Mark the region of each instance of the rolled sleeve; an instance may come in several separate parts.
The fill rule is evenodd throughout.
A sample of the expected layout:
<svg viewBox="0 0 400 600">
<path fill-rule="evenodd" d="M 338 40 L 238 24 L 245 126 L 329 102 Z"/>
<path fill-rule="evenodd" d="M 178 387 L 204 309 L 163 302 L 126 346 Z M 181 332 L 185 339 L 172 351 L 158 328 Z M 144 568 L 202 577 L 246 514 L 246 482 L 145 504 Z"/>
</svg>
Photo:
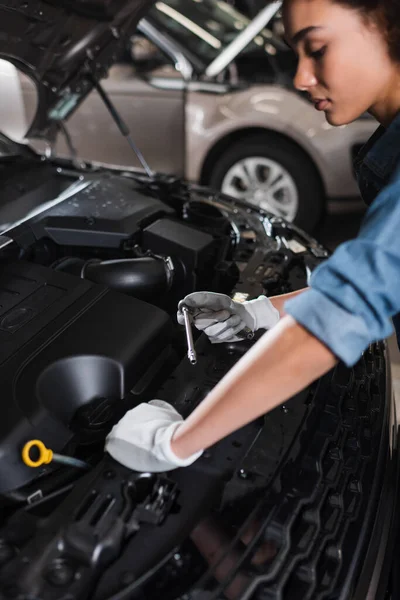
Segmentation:
<svg viewBox="0 0 400 600">
<path fill-rule="evenodd" d="M 310 290 L 285 303 L 285 311 L 323 343 L 340 359 L 350 367 L 356 362 L 370 343 L 386 338 L 393 332 L 392 317 L 400 312 L 400 172 L 397 170 L 396 176 L 382 191 L 377 197 L 367 213 L 357 238 L 338 247 L 332 256 L 315 270 L 310 281 Z"/>
<path fill-rule="evenodd" d="M 363 318 L 348 311 L 335 303 L 327 296 L 315 289 L 310 290 L 285 303 L 285 311 L 292 316 L 295 320 L 329 348 L 333 354 L 348 366 L 355 364 L 364 350 L 372 342 L 370 332 Z"/>
</svg>

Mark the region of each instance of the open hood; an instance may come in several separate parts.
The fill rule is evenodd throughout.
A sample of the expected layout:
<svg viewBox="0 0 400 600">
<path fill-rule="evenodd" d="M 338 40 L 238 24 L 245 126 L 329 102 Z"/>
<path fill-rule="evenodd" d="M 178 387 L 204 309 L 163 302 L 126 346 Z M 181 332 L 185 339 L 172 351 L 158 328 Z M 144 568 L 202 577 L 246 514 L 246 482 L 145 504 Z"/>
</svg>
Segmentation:
<svg viewBox="0 0 400 600">
<path fill-rule="evenodd" d="M 118 56 L 119 51 L 127 39 L 134 31 L 138 22 L 155 0 L 0 0 L 0 57 L 8 60 L 34 80 L 38 89 L 38 109 L 27 136 L 50 139 L 57 131 L 57 121 L 62 121 L 73 112 L 92 89 L 95 81 L 102 79 Z"/>
</svg>

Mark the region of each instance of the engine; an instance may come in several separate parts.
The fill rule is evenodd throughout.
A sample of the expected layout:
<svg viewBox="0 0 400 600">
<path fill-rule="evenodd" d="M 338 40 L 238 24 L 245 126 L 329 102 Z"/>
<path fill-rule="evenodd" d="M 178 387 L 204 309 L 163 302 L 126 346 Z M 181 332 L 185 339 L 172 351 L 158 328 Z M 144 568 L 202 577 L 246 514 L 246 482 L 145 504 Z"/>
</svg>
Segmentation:
<svg viewBox="0 0 400 600">
<path fill-rule="evenodd" d="M 2 423 L 0 475 L 0 493 L 10 495 L 36 478 L 45 478 L 47 469 L 33 470 L 20 461 L 20 450 L 26 440 L 38 438 L 57 452 L 76 442 L 83 446 L 103 439 L 109 427 L 127 406 L 123 400 L 143 378 L 153 379 L 174 354 L 180 356 L 179 338 L 168 315 L 174 316 L 178 300 L 194 290 L 205 289 L 235 294 L 242 299 L 281 292 L 303 285 L 310 267 L 306 247 L 297 242 L 303 258 L 298 259 L 289 247 L 293 239 L 283 244 L 275 224 L 276 239 L 267 234 L 272 222 L 225 204 L 212 202 L 198 191 L 196 196 L 180 203 L 179 208 L 148 193 L 137 181 L 115 175 L 103 174 L 77 181 L 61 196 L 62 200 L 18 227 L 13 233 L 14 242 L 21 246 L 22 260 L 6 262 L 0 277 L 0 302 L 1 372 L 4 394 L 9 397 L 7 417 Z M 314 261 L 326 252 L 315 243 Z M 299 280 L 290 282 L 289 274 Z"/>
<path fill-rule="evenodd" d="M 0 369 L 4 410 L 0 427 L 0 500 L 3 518 L 0 528 L 0 598 L 77 599 L 238 597 L 250 580 L 236 577 L 245 560 L 252 570 L 251 554 L 266 539 L 271 550 L 258 574 L 261 593 L 263 577 L 282 584 L 278 569 L 290 570 L 292 557 L 284 543 L 289 534 L 312 545 L 312 533 L 320 520 L 346 522 L 350 532 L 363 519 L 362 500 L 355 482 L 351 488 L 339 474 L 346 461 L 352 461 L 353 481 L 368 477 L 381 436 L 386 375 L 380 345 L 370 349 L 362 365 L 351 371 L 342 367 L 264 418 L 255 421 L 214 446 L 189 468 L 159 475 L 133 473 L 103 454 L 104 438 L 115 422 L 130 408 L 152 398 L 166 399 L 186 417 L 255 341 L 212 346 L 204 336 L 194 332 L 198 362 L 194 368 L 186 358 L 185 334 L 175 319 L 177 302 L 187 293 L 203 289 L 229 294 L 239 301 L 304 288 L 313 269 L 328 253 L 314 240 L 282 220 L 209 191 L 168 178 L 151 180 L 136 174 L 103 170 L 79 176 L 60 168 L 52 174 L 61 193 L 0 237 L 2 268 L 0 276 Z M 61 455 L 80 461 L 84 468 L 52 462 L 33 469 L 21 459 L 25 443 L 37 439 Z M 204 542 L 215 519 L 231 534 L 225 548 L 235 557 L 233 568 L 214 566 Z M 334 586 L 342 564 L 327 546 L 321 559 L 327 565 L 324 585 Z M 325 486 L 346 496 L 346 518 L 326 502 Z M 250 520 L 258 525 L 246 556 L 240 541 Z M 351 403 L 364 392 L 364 415 L 355 415 Z M 236 595 L 220 596 L 218 590 L 229 589 L 229 580 L 240 584 Z M 349 418 L 353 420 L 354 444 L 348 443 Z M 320 507 L 306 514 L 302 505 Z M 297 526 L 289 517 L 298 514 Z M 363 445 L 362 455 L 353 448 Z M 368 433 L 366 419 L 372 420 Z"/>
</svg>

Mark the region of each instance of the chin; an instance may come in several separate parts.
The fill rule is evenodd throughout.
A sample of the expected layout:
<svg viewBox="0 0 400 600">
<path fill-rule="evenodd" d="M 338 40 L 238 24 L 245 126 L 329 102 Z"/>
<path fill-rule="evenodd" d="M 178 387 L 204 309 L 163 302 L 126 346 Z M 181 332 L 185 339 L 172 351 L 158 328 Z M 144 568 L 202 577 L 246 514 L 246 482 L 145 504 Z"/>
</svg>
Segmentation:
<svg viewBox="0 0 400 600">
<path fill-rule="evenodd" d="M 338 113 L 333 110 L 327 110 L 325 113 L 326 120 L 330 125 L 335 126 L 341 126 L 346 125 L 353 122 L 353 121 L 357 120 L 362 113 L 354 115 L 348 115 Z"/>
</svg>

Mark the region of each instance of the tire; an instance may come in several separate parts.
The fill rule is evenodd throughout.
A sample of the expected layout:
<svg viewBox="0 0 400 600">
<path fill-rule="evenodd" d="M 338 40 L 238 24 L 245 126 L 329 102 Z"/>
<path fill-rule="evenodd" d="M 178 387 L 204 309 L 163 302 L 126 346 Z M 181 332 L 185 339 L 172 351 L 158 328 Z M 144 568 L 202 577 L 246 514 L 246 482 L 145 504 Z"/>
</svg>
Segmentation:
<svg viewBox="0 0 400 600">
<path fill-rule="evenodd" d="M 248 137 L 230 146 L 215 163 L 208 178 L 208 183 L 212 188 L 220 190 L 238 199 L 246 200 L 251 204 L 282 216 L 308 232 L 312 232 L 320 222 L 325 210 L 325 194 L 318 174 L 313 164 L 297 147 L 279 136 L 268 135 Z M 277 190 L 272 198 L 270 183 L 263 192 L 261 188 L 263 178 L 272 176 L 273 185 Z M 250 178 L 242 177 L 244 165 L 251 166 L 247 170 L 247 175 L 251 171 Z M 279 170 L 281 177 L 275 177 L 271 171 L 275 168 Z M 250 189 L 248 183 L 252 182 Z M 258 198 L 255 194 L 258 190 Z"/>
</svg>

